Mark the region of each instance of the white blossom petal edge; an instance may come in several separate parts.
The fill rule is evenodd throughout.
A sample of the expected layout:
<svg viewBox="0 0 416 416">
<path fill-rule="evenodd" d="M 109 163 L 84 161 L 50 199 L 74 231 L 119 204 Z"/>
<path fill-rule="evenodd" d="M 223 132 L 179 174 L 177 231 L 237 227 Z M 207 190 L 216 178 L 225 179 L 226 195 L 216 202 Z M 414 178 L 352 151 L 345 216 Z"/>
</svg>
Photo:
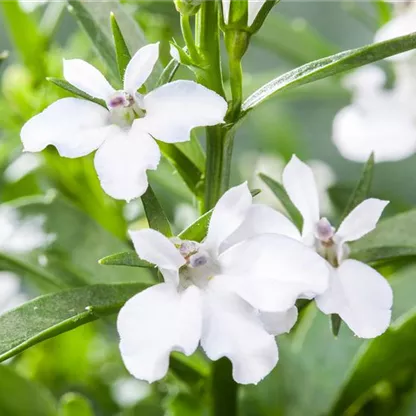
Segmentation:
<svg viewBox="0 0 416 416">
<path fill-rule="evenodd" d="M 165 282 L 148 289 L 131 298 L 121 310 L 118 319 L 121 353 L 127 369 L 136 377 L 150 382 L 161 378 L 167 373 L 170 351 L 181 351 L 187 355 L 192 354 L 200 343 L 209 358 L 216 360 L 224 356 L 229 358 L 233 365 L 233 376 L 236 381 L 243 384 L 257 383 L 267 375 L 277 363 L 279 353 L 273 336 L 288 331 L 296 321 L 297 313 L 294 304 L 299 294 L 319 288 L 315 293 L 324 293 L 328 281 L 316 283 L 327 270 L 325 263 L 319 261 L 319 256 L 296 240 L 275 234 L 249 235 L 241 233 L 241 241 L 233 237 L 243 225 L 252 209 L 252 198 L 246 183 L 226 191 L 214 209 L 206 239 L 202 243 L 168 238 L 151 229 L 130 232 L 136 252 L 143 259 L 155 264 L 163 275 Z"/>
<path fill-rule="evenodd" d="M 155 139 L 171 143 L 189 140 L 191 130 L 195 127 L 222 124 L 228 107 L 226 101 L 216 93 L 192 81 L 176 81 L 162 86 L 143 96 L 138 91 L 150 75 L 159 57 L 159 43 L 146 46 L 137 51 L 127 66 L 125 73 L 123 90 L 119 91 L 115 90 L 95 67 L 80 59 L 64 60 L 64 77 L 71 84 L 95 98 L 103 100 L 105 106 L 87 100 L 75 98 L 65 98 L 57 101 L 27 122 L 21 130 L 21 137 L 25 152 L 40 152 L 49 145 L 55 146 L 61 156 L 72 158 L 84 156 L 98 149 L 95 159 L 95 165 L 103 190 L 115 199 L 123 199 L 129 201 L 142 195 L 148 187 L 146 171 L 156 169 L 160 159 L 160 151 Z"/>
<path fill-rule="evenodd" d="M 373 338 L 383 333 L 389 327 L 393 297 L 391 287 L 385 278 L 379 273 L 365 264 L 355 260 L 348 259 L 349 250 L 346 243 L 360 238 L 372 231 L 375 227 L 384 209 L 388 202 L 373 198 L 367 199 L 357 206 L 344 220 L 336 231 L 325 217 L 320 219 L 316 215 L 317 210 L 316 199 L 312 194 L 316 188 L 312 172 L 308 166 L 293 155 L 283 174 L 286 191 L 303 216 L 304 220 L 308 225 L 302 236 L 304 243 L 314 248 L 327 262 L 330 273 L 330 281 L 328 290 L 324 293 L 316 296 L 316 304 L 325 314 L 338 314 L 356 335 L 363 338 Z M 315 223 L 311 222 L 311 218 L 315 219 Z"/>
</svg>

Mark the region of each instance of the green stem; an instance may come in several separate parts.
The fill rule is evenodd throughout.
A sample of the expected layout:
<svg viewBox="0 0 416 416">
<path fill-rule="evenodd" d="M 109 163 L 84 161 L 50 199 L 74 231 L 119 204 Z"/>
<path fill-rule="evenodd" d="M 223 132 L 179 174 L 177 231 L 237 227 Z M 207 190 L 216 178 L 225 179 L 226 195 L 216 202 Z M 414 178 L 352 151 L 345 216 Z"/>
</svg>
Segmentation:
<svg viewBox="0 0 416 416">
<path fill-rule="evenodd" d="M 239 59 L 230 59 L 229 63 L 230 75 L 230 82 L 232 98 L 232 102 L 231 109 L 229 115 L 233 120 L 237 119 L 241 110 L 242 100 L 243 100 L 242 87 L 242 82 L 243 78 L 241 60 Z"/>
<path fill-rule="evenodd" d="M 196 18 L 196 40 L 198 48 L 203 60 L 203 65 L 196 70 L 197 81 L 225 98 L 221 67 L 219 42 L 218 1 L 205 0 L 202 4 Z M 234 131 L 223 125 L 207 127 L 206 132 L 207 152 L 205 178 L 205 195 L 203 208 L 205 212 L 213 207 L 224 192 L 228 189 L 229 181 Z M 232 377 L 230 362 L 226 358 L 213 363 L 211 391 L 212 397 L 212 403 L 211 416 L 235 416 L 237 412 L 237 386 Z"/>
<path fill-rule="evenodd" d="M 181 15 L 180 19 L 181 27 L 182 34 L 189 53 L 192 59 L 195 63 L 199 63 L 199 54 L 197 49 L 195 43 L 192 30 L 190 23 L 190 17 L 187 15 Z"/>
</svg>

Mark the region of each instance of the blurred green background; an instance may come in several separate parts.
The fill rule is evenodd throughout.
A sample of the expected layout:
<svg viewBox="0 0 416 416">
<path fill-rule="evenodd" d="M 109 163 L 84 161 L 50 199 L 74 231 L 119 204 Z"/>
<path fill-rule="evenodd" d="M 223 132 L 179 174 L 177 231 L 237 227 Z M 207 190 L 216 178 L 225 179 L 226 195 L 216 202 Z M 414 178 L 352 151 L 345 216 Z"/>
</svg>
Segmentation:
<svg viewBox="0 0 416 416">
<path fill-rule="evenodd" d="M 0 280 L 11 272 L 21 280 L 21 287 L 9 293 L 17 295 L 22 290 L 26 298 L 62 288 L 97 282 L 148 281 L 150 274 L 133 269 L 107 268 L 96 263 L 100 257 L 129 248 L 126 232 L 128 226 L 140 227 L 146 224 L 140 202 L 122 203 L 107 197 L 100 188 L 90 157 L 72 160 L 61 158 L 50 148 L 40 154 L 22 154 L 19 132 L 24 122 L 65 93 L 47 81 L 45 77 L 62 77 L 61 58 L 82 58 L 105 70 L 91 43 L 63 2 L 52 2 L 29 10 L 13 1 L 0 3 L 0 51 L 9 50 L 9 58 L 0 63 L 0 270 Z M 281 360 L 274 372 L 259 385 L 241 389 L 241 414 L 249 416 L 264 415 L 416 415 L 415 367 L 415 324 L 392 340 L 390 334 L 373 342 L 358 340 L 344 326 L 338 339 L 333 339 L 327 317 L 317 313 L 312 305 L 304 310 L 296 331 L 279 339 Z M 0 416 L 53 415 L 59 400 L 62 415 L 201 415 L 206 413 L 206 391 L 201 380 L 186 381 L 180 371 L 173 371 L 164 381 L 151 386 L 131 378 L 124 369 L 118 351 L 114 320 L 110 319 L 87 325 L 33 347 L 0 368 Z M 256 169 L 278 179 L 284 163 L 295 153 L 304 160 L 321 160 L 333 170 L 324 169 L 323 187 L 330 188 L 329 215 L 337 219 L 360 175 L 362 165 L 343 160 L 331 140 L 332 117 L 351 99 L 337 78 L 330 78 L 275 97 L 249 115 L 236 136 L 232 178 L 233 185 L 248 179 L 257 186 L 263 186 L 255 178 Z M 299 2 L 285 1 L 277 5 L 261 30 L 254 38 L 244 61 L 245 95 L 285 71 L 320 57 L 371 43 L 375 32 L 388 15 L 390 6 L 379 2 Z M 161 60 L 164 65 L 169 61 L 168 42 L 172 37 L 180 41 L 178 16 L 171 1 L 126 1 L 122 6 L 139 24 L 149 41 L 161 40 L 163 49 Z M 390 214 L 410 209 L 416 200 L 414 189 L 415 156 L 402 162 L 377 164 L 372 195 L 391 200 Z M 151 183 L 178 232 L 197 216 L 192 196 L 171 166 L 164 160 L 159 170 L 151 174 Z M 395 292 L 394 318 L 399 322 L 414 305 L 414 264 L 387 269 Z M 196 355 L 190 361 L 204 373 L 208 370 L 204 359 Z M 192 78 L 190 71 L 181 69 L 177 78 Z M 49 277 L 59 274 L 59 285 Z M 111 3 L 102 2 L 104 11 Z M 78 396 L 64 394 L 74 391 Z"/>
</svg>

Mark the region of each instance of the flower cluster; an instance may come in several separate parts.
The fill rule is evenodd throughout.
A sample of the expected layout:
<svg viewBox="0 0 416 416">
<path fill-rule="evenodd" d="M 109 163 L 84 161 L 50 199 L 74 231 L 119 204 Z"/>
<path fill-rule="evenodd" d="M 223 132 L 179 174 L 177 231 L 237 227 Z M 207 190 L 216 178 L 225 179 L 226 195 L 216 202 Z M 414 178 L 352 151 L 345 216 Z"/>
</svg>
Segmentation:
<svg viewBox="0 0 416 416">
<path fill-rule="evenodd" d="M 358 337 L 371 338 L 384 333 L 391 319 L 392 292 L 388 283 L 379 273 L 363 263 L 348 258 L 348 242 L 359 239 L 374 228 L 387 202 L 375 199 L 366 200 L 352 211 L 336 231 L 326 219 L 319 216 L 318 192 L 311 169 L 294 156 L 283 172 L 283 182 L 289 196 L 302 215 L 304 219 L 302 233 L 282 214 L 265 205 L 253 204 L 251 195 L 245 183 L 226 192 L 214 208 L 206 237 L 202 242 L 169 239 L 156 231 L 148 229 L 130 232 L 138 256 L 158 267 L 164 278 L 164 282 L 141 292 L 127 302 L 120 312 L 118 319 L 121 352 L 127 368 L 136 377 L 150 382 L 161 378 L 167 373 L 170 351 L 180 351 L 187 355 L 192 354 L 200 344 L 209 358 L 215 360 L 225 356 L 233 363 L 233 378 L 240 383 L 257 383 L 269 373 L 277 363 L 278 353 L 273 336 L 290 331 L 297 319 L 296 299 L 315 299 L 318 307 L 326 314 L 338 314 Z"/>
<path fill-rule="evenodd" d="M 414 104 L 414 97 L 416 89 L 414 74 L 416 67 L 416 53 L 412 50 L 389 58 L 392 64 L 395 80 L 393 88 L 385 90 L 386 76 L 382 69 L 374 65 L 360 68 L 345 77 L 344 86 L 352 92 L 352 103 L 341 110 L 336 116 L 333 123 L 333 140 L 340 152 L 345 158 L 356 161 L 366 161 L 373 151 L 376 161 L 397 161 L 408 157 L 416 152 L 416 108 Z M 396 3 L 397 16 L 380 29 L 376 34 L 375 41 L 380 42 L 415 32 L 416 22 L 416 4 L 411 2 L 407 4 Z"/>
</svg>

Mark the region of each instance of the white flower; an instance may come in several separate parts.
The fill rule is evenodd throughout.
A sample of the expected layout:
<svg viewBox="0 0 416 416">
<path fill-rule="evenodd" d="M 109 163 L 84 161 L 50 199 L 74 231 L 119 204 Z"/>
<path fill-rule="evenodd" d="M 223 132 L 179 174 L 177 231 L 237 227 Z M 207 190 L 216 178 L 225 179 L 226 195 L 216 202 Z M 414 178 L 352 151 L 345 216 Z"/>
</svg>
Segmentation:
<svg viewBox="0 0 416 416">
<path fill-rule="evenodd" d="M 190 131 L 197 126 L 215 125 L 223 122 L 227 107 L 225 100 L 214 92 L 192 81 L 176 81 L 162 86 L 143 96 L 137 92 L 149 76 L 158 58 L 159 44 L 155 43 L 141 48 L 133 57 L 126 68 L 123 91 L 116 91 L 98 70 L 84 61 L 77 59 L 64 61 L 64 77 L 71 84 L 94 97 L 104 100 L 107 108 L 86 100 L 75 98 L 65 98 L 57 101 L 25 124 L 21 132 L 22 142 L 26 151 L 35 152 L 43 150 L 47 145 L 54 145 L 61 156 L 72 158 L 84 156 L 97 149 L 94 163 L 103 188 L 112 198 L 130 200 L 142 195 L 148 187 L 146 169 L 156 169 L 160 159 L 160 151 L 155 139 L 170 143 L 180 142 L 189 140 Z"/>
<path fill-rule="evenodd" d="M 395 88 L 388 90 L 384 89 L 385 77 L 384 73 L 380 68 L 370 65 L 357 70 L 345 78 L 345 86 L 353 91 L 352 104 L 340 110 L 334 118 L 333 127 L 333 141 L 342 155 L 346 158 L 354 161 L 365 162 L 373 151 L 376 161 L 397 161 L 411 156 L 416 150 L 416 106 L 414 102 L 414 96 L 415 86 L 411 89 L 409 82 L 416 83 L 410 78 L 397 77 Z"/>
<path fill-rule="evenodd" d="M 357 240 L 374 229 L 384 209 L 388 202 L 373 198 L 365 200 L 360 204 L 346 217 L 337 230 L 332 227 L 328 220 L 320 217 L 318 195 L 313 174 L 308 166 L 294 156 L 283 172 L 283 184 L 289 196 L 302 215 L 303 219 L 303 229 L 300 237 L 306 245 L 313 247 L 325 259 L 331 272 L 329 289 L 323 294 L 315 297 L 316 303 L 319 309 L 326 314 L 338 314 L 356 335 L 363 338 L 373 338 L 383 333 L 388 327 L 391 319 L 392 289 L 382 275 L 364 263 L 348 258 L 349 249 L 346 243 Z"/>
<path fill-rule="evenodd" d="M 6 272 L 2 271 L 0 274 L 0 313 L 4 313 L 22 304 L 28 300 L 27 295 L 23 294 L 20 288 L 20 281 L 19 277 L 14 274 L 10 272 Z"/>
<path fill-rule="evenodd" d="M 209 359 L 216 360 L 224 356 L 229 358 L 233 365 L 233 377 L 239 384 L 257 383 L 269 373 L 277 363 L 278 353 L 273 335 L 288 331 L 296 321 L 297 311 L 294 305 L 297 298 L 303 292 L 323 293 L 327 287 L 326 265 L 314 251 L 294 240 L 284 236 L 270 234 L 256 235 L 252 220 L 261 213 L 265 223 L 278 217 L 271 228 L 278 232 L 280 226 L 276 225 L 280 217 L 291 225 L 282 215 L 261 205 L 252 204 L 252 198 L 246 183 L 227 191 L 217 204 L 213 212 L 206 239 L 201 243 L 167 238 L 155 230 L 148 229 L 130 232 L 136 251 L 140 257 L 156 265 L 164 276 L 164 283 L 158 284 L 134 296 L 122 308 L 118 317 L 118 330 L 121 338 L 120 349 L 126 368 L 137 378 L 151 382 L 162 378 L 168 370 L 170 351 L 180 351 L 187 355 L 193 354 L 200 342 Z"/>
<path fill-rule="evenodd" d="M 280 211 L 284 212 L 284 208 L 276 196 L 258 175 L 262 173 L 281 183 L 282 172 L 285 166 L 284 158 L 274 155 L 266 154 L 246 153 L 240 160 L 241 162 L 239 168 L 242 177 L 249 177 L 249 184 L 251 189 L 260 189 L 261 193 L 256 196 L 256 201 L 260 203 L 268 205 Z M 320 160 L 313 159 L 306 162 L 312 170 L 316 179 L 317 187 L 319 194 L 319 199 L 322 213 L 326 215 L 332 214 L 333 210 L 333 205 L 328 194 L 328 189 L 336 183 L 336 176 L 331 166 Z"/>
<path fill-rule="evenodd" d="M 256 18 L 262 7 L 266 1 L 267 0 L 248 0 L 248 9 L 247 26 L 251 26 Z M 224 17 L 224 22 L 227 24 L 229 20 L 230 9 L 232 0 L 222 0 L 223 13 Z"/>
</svg>

